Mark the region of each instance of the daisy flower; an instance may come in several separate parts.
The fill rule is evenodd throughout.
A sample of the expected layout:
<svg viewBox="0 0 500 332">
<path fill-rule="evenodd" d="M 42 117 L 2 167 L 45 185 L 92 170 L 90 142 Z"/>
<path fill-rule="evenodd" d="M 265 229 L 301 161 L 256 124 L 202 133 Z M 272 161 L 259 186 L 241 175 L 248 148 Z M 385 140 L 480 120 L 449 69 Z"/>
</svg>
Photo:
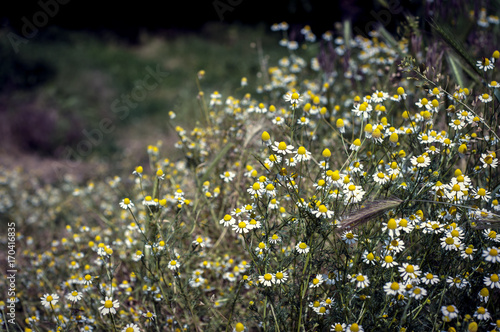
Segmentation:
<svg viewBox="0 0 500 332">
<path fill-rule="evenodd" d="M 426 155 L 424 154 L 417 157 L 418 156 L 413 156 L 410 160 L 410 161 L 412 165 L 417 167 L 422 168 L 426 167 L 430 165 L 431 159 Z"/>
<path fill-rule="evenodd" d="M 427 285 L 429 284 L 432 285 L 436 284 L 440 281 L 439 280 L 438 276 L 433 274 L 429 272 L 426 272 L 421 278 L 421 282 Z"/>
<path fill-rule="evenodd" d="M 82 299 L 83 294 L 81 292 L 74 290 L 74 291 L 66 295 L 67 299 L 73 302 L 76 302 Z"/>
<path fill-rule="evenodd" d="M 481 306 L 480 307 L 479 306 L 473 316 L 479 320 L 487 320 L 491 319 L 491 316 L 487 309 Z"/>
<path fill-rule="evenodd" d="M 495 155 L 489 154 L 481 154 L 481 156 L 480 160 L 483 164 L 484 169 L 485 168 L 489 166 L 493 168 L 496 168 L 498 165 L 498 160 Z"/>
<path fill-rule="evenodd" d="M 281 125 L 285 122 L 285 118 L 280 116 L 276 116 L 273 120 L 272 118 L 272 123 L 276 125 Z"/>
<path fill-rule="evenodd" d="M 334 323 L 336 324 L 332 324 L 331 327 L 330 331 L 333 332 L 344 332 L 346 327 L 346 324 L 344 323 Z"/>
<path fill-rule="evenodd" d="M 133 323 L 129 323 L 120 331 L 123 332 L 140 332 L 140 329 L 138 325 Z"/>
<path fill-rule="evenodd" d="M 49 308 L 53 307 L 58 301 L 59 300 L 59 296 L 57 294 L 53 293 L 54 294 L 45 294 L 45 295 L 41 297 L 41 302 L 44 307 Z"/>
<path fill-rule="evenodd" d="M 273 145 L 271 146 L 273 151 L 277 152 L 277 153 L 285 155 L 288 154 L 293 153 L 293 148 L 295 148 L 291 145 L 288 145 L 284 142 L 279 142 L 275 141 Z"/>
<path fill-rule="evenodd" d="M 363 254 L 363 262 L 369 265 L 371 264 L 375 265 L 376 261 L 374 254 L 365 250 Z"/>
<path fill-rule="evenodd" d="M 404 286 L 400 283 L 396 282 L 386 282 L 383 288 L 387 295 L 394 295 L 403 294 L 404 290 Z"/>
<path fill-rule="evenodd" d="M 475 188 L 473 191 L 475 200 L 476 199 L 481 199 L 487 202 L 491 199 L 491 192 L 488 191 L 483 188 L 479 188 L 479 189 L 476 190 Z"/>
<path fill-rule="evenodd" d="M 417 300 L 419 300 L 423 298 L 427 295 L 427 291 L 423 288 L 416 286 L 409 291 L 410 297 L 414 298 Z"/>
<path fill-rule="evenodd" d="M 309 287 L 314 288 L 318 287 L 325 281 L 322 275 L 321 274 L 317 274 L 311 281 L 311 284 L 310 282 Z"/>
<path fill-rule="evenodd" d="M 500 88 L 500 83 L 496 81 L 492 81 L 487 85 L 491 88 Z"/>
<path fill-rule="evenodd" d="M 471 245 L 461 251 L 461 257 L 465 259 L 468 259 L 473 260 L 473 255 L 475 251 L 477 251 L 478 250 L 472 247 L 474 246 Z"/>
<path fill-rule="evenodd" d="M 498 274 L 492 274 L 489 276 L 485 276 L 483 280 L 485 286 L 489 287 L 493 289 L 495 288 L 499 288 L 500 290 L 500 281 Z"/>
<path fill-rule="evenodd" d="M 295 153 L 296 153 L 295 157 L 294 157 L 297 161 L 298 162 L 307 161 L 311 159 L 311 152 L 310 152 L 305 149 L 306 148 L 302 146 L 300 147 L 299 147 Z"/>
<path fill-rule="evenodd" d="M 180 266 L 180 262 L 176 260 L 171 260 L 168 264 L 168 268 L 172 270 L 173 271 L 177 270 Z"/>
<path fill-rule="evenodd" d="M 270 273 L 266 273 L 265 275 L 261 276 L 259 276 L 259 283 L 264 285 L 265 286 L 269 287 L 273 284 L 275 283 L 275 279 L 274 275 Z"/>
<path fill-rule="evenodd" d="M 491 62 L 490 59 L 486 58 L 482 58 L 484 59 L 477 61 L 477 66 L 480 70 L 484 70 L 485 72 L 494 68 L 494 63 Z"/>
<path fill-rule="evenodd" d="M 458 312 L 457 308 L 453 305 L 449 305 L 447 306 L 442 306 L 441 309 L 443 316 L 449 318 L 450 320 L 455 318 L 458 316 Z"/>
<path fill-rule="evenodd" d="M 398 224 L 394 218 L 391 218 L 388 222 L 384 224 L 382 230 L 383 232 L 387 231 L 388 235 L 392 238 L 396 237 L 400 235 L 400 231 L 398 225 Z"/>
<path fill-rule="evenodd" d="M 120 206 L 121 208 L 126 210 L 132 208 L 134 205 L 130 199 L 129 198 L 125 198 L 120 202 Z"/>
<path fill-rule="evenodd" d="M 362 326 L 357 324 L 358 323 L 354 323 L 347 326 L 346 331 L 347 332 L 364 332 L 364 330 Z"/>
<path fill-rule="evenodd" d="M 318 208 L 318 210 L 313 212 L 313 214 L 318 218 L 322 218 L 320 217 L 327 218 L 332 218 L 334 212 L 329 210 L 328 209 L 325 205 L 321 204 Z"/>
<path fill-rule="evenodd" d="M 402 278 L 406 281 L 416 279 L 418 279 L 421 274 L 421 272 L 418 265 L 413 265 L 406 263 L 402 263 L 402 267 L 401 265 L 398 269 Z"/>
<path fill-rule="evenodd" d="M 382 185 L 388 182 L 390 178 L 389 177 L 388 175 L 382 172 L 376 172 L 378 173 L 374 173 L 373 176 L 372 175 L 374 181 L 378 184 Z"/>
<path fill-rule="evenodd" d="M 353 231 L 347 231 L 347 230 L 343 232 L 342 237 L 341 237 L 343 241 L 344 241 L 348 244 L 353 244 L 357 242 L 357 235 L 352 232 Z"/>
<path fill-rule="evenodd" d="M 105 300 L 101 300 L 101 304 L 103 304 L 103 306 L 99 307 L 99 312 L 100 310 L 101 315 L 105 315 L 110 314 L 108 313 L 115 314 L 116 313 L 116 309 L 119 307 L 119 303 L 117 299 L 113 301 L 112 297 L 105 297 Z"/>
<path fill-rule="evenodd" d="M 485 103 L 487 103 L 491 101 L 492 101 L 492 96 L 486 93 L 483 94 L 478 96 L 479 100 Z"/>
<path fill-rule="evenodd" d="M 237 233 L 248 233 L 250 229 L 249 224 L 247 221 L 243 220 L 242 219 L 239 223 L 235 224 L 232 225 L 232 230 L 236 232 Z"/>
<path fill-rule="evenodd" d="M 460 246 L 461 243 L 459 238 L 457 237 L 452 236 L 451 234 L 448 234 L 441 238 L 441 247 L 445 249 L 446 250 L 458 250 Z"/>
<path fill-rule="evenodd" d="M 386 268 L 390 268 L 395 266 L 399 264 L 395 261 L 394 262 L 393 256 L 389 255 L 386 255 L 383 260 L 382 263 L 382 267 Z"/>
<path fill-rule="evenodd" d="M 389 98 L 389 94 L 386 92 L 376 90 L 373 94 L 372 93 L 371 100 L 375 103 L 380 103 L 384 101 Z"/>
<path fill-rule="evenodd" d="M 280 272 L 276 272 L 275 277 L 275 283 L 278 284 L 285 283 L 287 281 L 288 277 L 288 273 L 283 271 L 278 271 Z"/>
<path fill-rule="evenodd" d="M 369 286 L 370 282 L 367 276 L 360 273 L 356 274 L 351 280 L 351 282 L 356 283 L 356 287 L 359 288 L 364 288 Z"/>
<path fill-rule="evenodd" d="M 498 248 L 496 247 L 491 247 L 484 250 L 483 251 L 482 255 L 484 259 L 488 262 L 495 263 L 499 263 L 500 261 L 500 253 Z"/>
<path fill-rule="evenodd" d="M 222 174 L 220 174 L 220 178 L 223 179 L 225 183 L 231 182 L 234 178 L 236 174 L 235 173 L 230 171 L 227 171 Z"/>
<path fill-rule="evenodd" d="M 303 242 L 299 242 L 295 247 L 296 251 L 302 254 L 303 252 L 304 254 L 309 252 L 310 248 L 307 244 Z"/>
<path fill-rule="evenodd" d="M 234 225 L 236 222 L 236 221 L 231 215 L 227 214 L 223 217 L 224 218 L 220 220 L 220 224 L 223 224 L 225 228 L 226 227 Z"/>
</svg>

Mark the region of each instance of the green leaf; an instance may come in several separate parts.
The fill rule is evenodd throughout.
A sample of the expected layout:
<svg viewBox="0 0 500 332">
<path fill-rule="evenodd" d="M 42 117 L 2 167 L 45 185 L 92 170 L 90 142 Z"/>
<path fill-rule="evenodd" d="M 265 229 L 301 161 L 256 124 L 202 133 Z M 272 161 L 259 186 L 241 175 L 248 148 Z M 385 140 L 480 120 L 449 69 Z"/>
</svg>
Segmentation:
<svg viewBox="0 0 500 332">
<path fill-rule="evenodd" d="M 453 72 L 453 74 L 456 80 L 461 87 L 464 87 L 464 82 L 462 70 L 462 66 L 461 65 L 454 55 L 450 54 L 448 54 L 447 58 L 451 68 Z"/>
</svg>

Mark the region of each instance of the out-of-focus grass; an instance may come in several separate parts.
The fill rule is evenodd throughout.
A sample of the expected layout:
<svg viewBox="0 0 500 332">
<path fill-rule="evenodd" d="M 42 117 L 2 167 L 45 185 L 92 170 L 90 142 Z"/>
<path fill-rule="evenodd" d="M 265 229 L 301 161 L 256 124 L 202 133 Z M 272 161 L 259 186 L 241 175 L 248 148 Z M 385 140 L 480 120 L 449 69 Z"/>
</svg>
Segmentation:
<svg viewBox="0 0 500 332">
<path fill-rule="evenodd" d="M 41 118 L 50 113 L 54 123 L 47 125 L 48 142 L 42 147 L 37 147 L 37 137 L 31 138 L 30 148 L 35 151 L 62 156 L 65 146 L 74 147 L 83 138 L 82 131 L 97 128 L 100 120 L 107 117 L 111 119 L 116 128 L 111 134 L 106 134 L 102 143 L 94 147 L 91 158 L 111 155 L 123 147 L 118 144 L 128 137 L 140 139 L 141 135 L 168 134 L 168 113 L 171 109 L 178 115 L 175 121 L 192 125 L 201 115 L 197 101 L 196 73 L 202 69 L 207 73 L 201 83 L 202 88 L 207 95 L 216 90 L 222 93 L 233 93 L 241 77 L 248 76 L 249 86 L 245 89 L 249 92 L 255 91 L 256 75 L 260 69 L 257 45 L 262 45 L 263 53 L 276 57 L 285 55 L 287 51 L 276 47 L 278 37 L 269 35 L 264 26 L 250 27 L 210 24 L 199 33 L 173 31 L 155 35 L 144 34 L 139 44 L 130 44 L 113 37 L 52 29 L 20 46 L 17 55 L 12 49 L 4 35 L 0 38 L 2 62 L 0 69 L 1 92 L 8 122 L 18 116 L 27 117 L 37 116 Z M 131 93 L 134 87 L 148 74 L 147 67 L 156 68 L 157 64 L 169 74 L 156 89 L 149 92 L 144 100 L 131 107 L 129 116 L 121 120 L 111 109 L 113 102 Z M 14 135 L 14 142 L 28 138 Z M 39 126 L 38 130 L 43 137 L 44 128 Z M 142 137 L 147 141 L 153 137 Z M 21 111 L 28 107 L 30 112 Z M 25 128 L 28 136 L 30 128 Z"/>
</svg>

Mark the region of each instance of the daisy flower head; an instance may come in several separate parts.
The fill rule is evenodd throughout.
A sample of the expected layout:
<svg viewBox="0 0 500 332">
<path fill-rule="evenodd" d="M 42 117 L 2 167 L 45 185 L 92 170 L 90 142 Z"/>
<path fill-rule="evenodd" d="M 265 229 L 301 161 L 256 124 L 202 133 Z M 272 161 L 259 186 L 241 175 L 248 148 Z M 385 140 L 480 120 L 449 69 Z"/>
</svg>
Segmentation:
<svg viewBox="0 0 500 332">
<path fill-rule="evenodd" d="M 129 323 L 120 331 L 123 332 L 139 332 L 141 331 L 138 325 L 133 323 Z"/>
<path fill-rule="evenodd" d="M 387 296 L 388 295 L 393 296 L 403 294 L 405 288 L 404 287 L 401 283 L 395 282 L 386 282 L 383 288 Z"/>
<path fill-rule="evenodd" d="M 500 279 L 498 275 L 499 274 L 492 274 L 488 276 L 485 276 L 483 280 L 485 286 L 489 287 L 493 289 L 495 288 L 499 288 L 500 290 Z"/>
<path fill-rule="evenodd" d="M 441 307 L 441 311 L 444 317 L 448 318 L 450 320 L 455 318 L 458 317 L 458 312 L 457 308 L 453 305 L 449 305 L 447 306 L 443 306 Z"/>
<path fill-rule="evenodd" d="M 45 295 L 41 297 L 41 302 L 44 307 L 49 308 L 53 307 L 58 301 L 59 300 L 59 296 L 57 294 L 53 293 L 54 294 L 45 294 Z"/>
<path fill-rule="evenodd" d="M 120 207 L 125 210 L 132 208 L 134 205 L 130 199 L 128 198 L 124 198 L 120 203 Z"/>
<path fill-rule="evenodd" d="M 299 93 L 295 92 L 291 93 L 290 91 L 289 93 L 285 94 L 284 98 L 285 102 L 290 102 L 292 109 L 295 109 L 299 106 L 303 99 L 301 95 Z"/>
<path fill-rule="evenodd" d="M 295 247 L 295 248 L 299 253 L 304 254 L 309 252 L 310 248 L 305 242 L 299 242 Z"/>
<path fill-rule="evenodd" d="M 494 68 L 494 63 L 490 61 L 490 59 L 485 57 L 481 60 L 477 61 L 477 66 L 480 70 L 484 70 L 485 72 Z"/>
<path fill-rule="evenodd" d="M 225 226 L 223 227 L 226 227 L 234 225 L 236 222 L 236 221 L 231 215 L 227 214 L 219 221 L 219 222 Z"/>
<path fill-rule="evenodd" d="M 386 174 L 383 172 L 380 171 L 375 173 L 374 172 L 373 177 L 372 175 L 374 181 L 378 184 L 383 185 L 389 181 L 390 179 L 390 177 Z"/>
<path fill-rule="evenodd" d="M 247 331 L 247 328 L 240 322 L 239 322 L 235 324 L 235 326 L 232 331 L 235 332 L 242 332 Z"/>
<path fill-rule="evenodd" d="M 330 330 L 332 332 L 343 332 L 345 331 L 346 325 L 345 323 L 334 323 L 336 324 L 332 324 Z"/>
<path fill-rule="evenodd" d="M 496 247 L 490 247 L 482 251 L 484 252 L 482 254 L 482 255 L 485 260 L 486 261 L 492 263 L 500 263 L 500 252 L 498 248 Z"/>
<path fill-rule="evenodd" d="M 485 189 L 483 188 L 473 189 L 474 198 L 477 199 L 481 199 L 487 202 L 491 199 L 491 193 Z"/>
<path fill-rule="evenodd" d="M 421 282 L 427 285 L 429 284 L 432 285 L 436 284 L 440 281 L 439 280 L 438 276 L 433 274 L 429 272 L 426 272 L 421 278 Z"/>
<path fill-rule="evenodd" d="M 496 81 L 492 81 L 487 85 L 491 88 L 500 88 L 500 83 Z"/>
<path fill-rule="evenodd" d="M 232 225 L 232 230 L 240 234 L 244 233 L 248 233 L 250 229 L 250 225 L 247 220 L 242 220 Z"/>
<path fill-rule="evenodd" d="M 305 147 L 302 146 L 298 148 L 295 153 L 296 153 L 295 157 L 294 157 L 297 161 L 298 162 L 307 161 L 311 159 L 311 152 L 307 151 Z"/>
<path fill-rule="evenodd" d="M 481 154 L 481 156 L 480 160 L 483 164 L 483 168 L 489 167 L 496 168 L 498 165 L 498 160 L 495 155 L 491 154 Z"/>
<path fill-rule="evenodd" d="M 399 264 L 394 260 L 394 259 L 392 255 L 386 255 L 383 260 L 382 263 L 382 267 L 386 268 L 390 268 L 395 266 Z"/>
<path fill-rule="evenodd" d="M 317 274 L 313 279 L 312 277 L 311 284 L 310 282 L 309 287 L 314 288 L 319 287 L 325 280 L 321 274 Z"/>
<path fill-rule="evenodd" d="M 355 234 L 351 231 L 347 230 L 343 232 L 342 237 L 341 237 L 343 241 L 344 241 L 348 244 L 353 244 L 357 242 L 357 234 Z"/>
<path fill-rule="evenodd" d="M 110 314 L 108 313 L 115 314 L 116 313 L 116 309 L 119 307 L 119 303 L 117 299 L 113 301 L 112 297 L 105 297 L 105 300 L 101 300 L 101 304 L 103 304 L 103 306 L 99 307 L 99 312 L 100 310 L 101 315 L 105 315 Z"/>
<path fill-rule="evenodd" d="M 487 103 L 491 101 L 492 101 L 492 96 L 486 93 L 485 93 L 481 95 L 477 98 L 482 102 Z"/>
<path fill-rule="evenodd" d="M 168 264 L 168 268 L 172 270 L 173 271 L 177 270 L 180 266 L 180 262 L 177 260 L 171 260 Z"/>
<path fill-rule="evenodd" d="M 83 294 L 80 292 L 75 290 L 70 293 L 66 295 L 67 299 L 73 302 L 76 302 L 82 299 Z"/>
<path fill-rule="evenodd" d="M 398 224 L 394 218 L 391 218 L 387 223 L 383 225 L 382 231 L 384 232 L 387 231 L 388 235 L 392 238 L 396 237 L 400 235 L 400 229 Z"/>
<path fill-rule="evenodd" d="M 352 277 L 351 282 L 356 283 L 356 287 L 359 288 L 364 288 L 369 286 L 370 282 L 367 276 L 360 273 Z"/>
<path fill-rule="evenodd" d="M 275 283 L 278 284 L 285 283 L 287 281 L 288 277 L 288 273 L 284 271 L 277 271 L 275 275 Z"/>
<path fill-rule="evenodd" d="M 369 264 L 375 265 L 376 261 L 376 257 L 375 256 L 372 252 L 368 252 L 366 249 L 363 254 L 363 262 L 369 265 L 371 265 Z"/>
<path fill-rule="evenodd" d="M 287 154 L 293 153 L 293 151 L 294 147 L 292 145 L 288 145 L 284 142 L 278 142 L 276 140 L 272 146 L 272 150 L 280 154 L 286 155 Z"/>
<path fill-rule="evenodd" d="M 347 326 L 346 331 L 347 332 L 364 332 L 364 330 L 362 326 L 357 324 L 358 323 L 354 323 Z"/>
<path fill-rule="evenodd" d="M 313 212 L 314 213 L 316 217 L 321 218 L 321 217 L 326 218 L 332 218 L 334 212 L 329 210 L 325 205 L 321 204 L 318 208 L 318 210 Z"/>
<path fill-rule="evenodd" d="M 410 293 L 410 297 L 414 298 L 417 300 L 419 300 L 423 298 L 427 295 L 427 290 L 421 287 L 415 286 L 416 287 L 411 287 L 413 288 L 409 291 Z"/>
<path fill-rule="evenodd" d="M 473 316 L 479 320 L 487 320 L 491 319 L 491 316 L 488 310 L 482 306 L 479 306 Z"/>
<path fill-rule="evenodd" d="M 265 286 L 269 287 L 276 282 L 275 281 L 275 277 L 274 275 L 270 273 L 267 273 L 262 276 L 259 276 L 259 283 L 264 285 Z"/>
<path fill-rule="evenodd" d="M 417 167 L 422 168 L 429 166 L 431 161 L 430 157 L 425 154 L 424 154 L 417 157 L 418 156 L 413 156 L 410 160 L 410 161 L 412 164 L 412 165 Z"/>
<path fill-rule="evenodd" d="M 406 281 L 415 279 L 419 280 L 418 279 L 421 274 L 421 272 L 418 265 L 413 265 L 406 263 L 402 263 L 402 266 L 399 267 L 398 270 L 400 273 L 402 278 Z"/>
<path fill-rule="evenodd" d="M 234 178 L 236 174 L 235 173 L 230 171 L 227 171 L 222 174 L 220 174 L 220 178 L 224 180 L 224 182 L 228 183 L 232 181 Z"/>
</svg>

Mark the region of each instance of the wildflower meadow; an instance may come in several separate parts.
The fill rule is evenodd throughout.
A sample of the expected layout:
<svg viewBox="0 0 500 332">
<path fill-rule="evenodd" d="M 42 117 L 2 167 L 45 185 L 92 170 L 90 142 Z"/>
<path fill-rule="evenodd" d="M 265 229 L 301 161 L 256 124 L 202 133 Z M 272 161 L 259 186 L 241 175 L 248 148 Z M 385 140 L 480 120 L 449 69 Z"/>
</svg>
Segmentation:
<svg viewBox="0 0 500 332">
<path fill-rule="evenodd" d="M 259 76 L 243 78 L 230 95 L 204 89 L 204 80 L 211 75 L 209 67 L 192 71 L 198 88 L 196 116 L 188 123 L 178 123 L 175 110 L 165 112 L 165 120 L 178 139 L 168 144 L 161 137 L 146 148 L 149 160 L 123 159 L 124 172 L 80 185 L 65 177 L 53 185 L 46 185 L 19 169 L 0 168 L 0 215 L 13 230 L 1 239 L 15 251 L 15 292 L 9 295 L 9 278 L 1 283 L 2 331 L 282 331 L 500 331 L 500 177 L 498 172 L 500 83 L 498 68 L 500 41 L 499 18 L 485 9 L 471 9 L 459 18 L 469 29 L 460 35 L 453 19 L 438 21 L 409 17 L 394 34 L 381 27 L 364 35 L 356 33 L 348 21 L 335 24 L 335 28 L 316 36 L 308 25 L 300 27 L 291 39 L 289 23 L 281 22 L 270 27 L 278 47 L 289 53 L 283 58 L 262 58 Z M 40 234 L 57 234 L 57 239 L 48 241 Z M 15 307 L 15 320 L 8 315 Z"/>
</svg>

